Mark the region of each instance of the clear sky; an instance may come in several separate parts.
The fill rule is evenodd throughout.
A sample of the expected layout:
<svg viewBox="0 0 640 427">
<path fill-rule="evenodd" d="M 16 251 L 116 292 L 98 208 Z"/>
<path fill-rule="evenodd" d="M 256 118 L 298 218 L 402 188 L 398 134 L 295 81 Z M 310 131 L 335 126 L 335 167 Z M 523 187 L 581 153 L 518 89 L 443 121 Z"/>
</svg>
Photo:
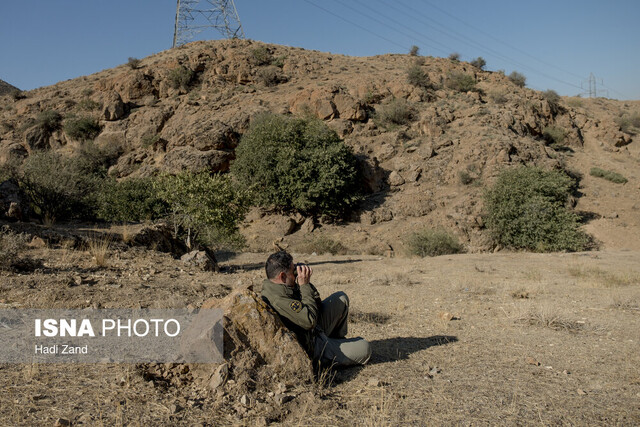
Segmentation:
<svg viewBox="0 0 640 427">
<path fill-rule="evenodd" d="M 260 41 L 355 56 L 367 56 L 388 53 L 407 53 L 412 45 L 419 46 L 421 55 L 445 56 L 458 51 L 463 61 L 482 56 L 486 61 L 488 70 L 518 71 L 527 77 L 527 86 L 539 90 L 553 89 L 562 95 L 587 94 L 589 74 L 595 75 L 598 95 L 619 99 L 640 99 L 640 1 L 636 0 L 481 0 L 235 0 L 246 37 Z M 93 73 L 125 63 L 129 57 L 143 58 L 171 47 L 177 0 L 3 0 L 0 5 L 0 79 L 26 90 Z M 194 40 L 217 39 L 222 36 L 214 30 L 204 30 Z M 206 0 L 200 0 L 200 5 L 211 6 Z"/>
</svg>

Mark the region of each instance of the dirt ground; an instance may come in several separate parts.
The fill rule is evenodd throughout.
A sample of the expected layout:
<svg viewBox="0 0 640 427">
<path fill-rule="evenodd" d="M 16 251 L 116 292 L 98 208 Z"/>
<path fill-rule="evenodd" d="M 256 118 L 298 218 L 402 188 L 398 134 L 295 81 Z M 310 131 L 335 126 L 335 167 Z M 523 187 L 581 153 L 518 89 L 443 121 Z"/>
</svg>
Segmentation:
<svg viewBox="0 0 640 427">
<path fill-rule="evenodd" d="M 640 421 L 640 252 L 627 250 L 597 252 L 564 254 L 507 253 L 451 255 L 425 259 L 370 256 L 293 255 L 314 267 L 313 281 L 324 298 L 339 289 L 348 293 L 352 303 L 350 335 L 367 337 L 372 343 L 373 355 L 369 365 L 327 373 L 315 384 L 301 384 L 288 391 L 294 400 L 281 404 L 267 400 L 244 408 L 237 402 L 230 402 L 225 411 L 214 409 L 213 400 L 224 396 L 205 395 L 190 387 L 166 387 L 146 378 L 138 366 L 122 364 L 0 364 L 0 425 L 76 425 L 260 425 L 279 423 L 286 425 L 558 425 L 639 425 Z M 135 248 L 110 249 L 106 267 L 98 267 L 87 251 L 46 247 L 27 250 L 26 255 L 43 261 L 41 267 L 30 273 L 0 272 L 0 308 L 77 308 L 81 307 L 174 308 L 199 305 L 207 298 L 226 295 L 235 287 L 251 283 L 260 286 L 266 253 L 247 253 L 221 257 L 222 273 L 199 272 L 166 254 Z"/>
</svg>

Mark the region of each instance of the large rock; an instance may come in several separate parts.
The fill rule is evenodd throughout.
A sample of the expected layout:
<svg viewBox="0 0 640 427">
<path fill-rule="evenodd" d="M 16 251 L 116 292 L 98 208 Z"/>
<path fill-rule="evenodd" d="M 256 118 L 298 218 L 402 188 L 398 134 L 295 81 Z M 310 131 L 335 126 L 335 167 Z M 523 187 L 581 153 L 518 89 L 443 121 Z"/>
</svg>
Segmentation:
<svg viewBox="0 0 640 427">
<path fill-rule="evenodd" d="M 132 245 L 143 246 L 153 250 L 170 253 L 177 257 L 181 256 L 187 252 L 187 247 L 182 241 L 173 237 L 173 231 L 168 225 L 162 224 L 156 224 L 142 229 L 131 238 Z"/>
<path fill-rule="evenodd" d="M 235 289 L 223 299 L 211 299 L 203 302 L 202 309 L 221 309 L 223 313 L 223 352 L 225 361 L 221 364 L 150 364 L 141 366 L 144 376 L 149 379 L 155 379 L 178 386 L 194 384 L 200 389 L 213 391 L 233 397 L 237 399 L 246 394 L 262 394 L 261 398 L 266 400 L 268 392 L 280 384 L 300 387 L 313 381 L 313 370 L 311 362 L 293 334 L 286 328 L 280 319 L 250 287 Z"/>
<path fill-rule="evenodd" d="M 311 361 L 294 336 L 284 325 L 280 319 L 251 288 L 237 289 L 223 299 L 211 299 L 204 302 L 202 308 L 218 308 L 224 310 L 224 356 L 229 368 L 229 375 L 240 385 L 254 383 L 259 384 L 283 382 L 293 384 L 313 381 L 313 371 Z"/>
<path fill-rule="evenodd" d="M 125 113 L 125 105 L 121 97 L 118 93 L 114 91 L 110 91 L 105 97 L 103 101 L 104 105 L 102 113 L 105 120 L 109 121 L 113 121 L 118 120 L 124 117 Z"/>
<path fill-rule="evenodd" d="M 183 255 L 180 259 L 183 263 L 192 265 L 204 271 L 212 271 L 219 272 L 220 270 L 213 252 L 209 250 L 195 250 Z"/>
<path fill-rule="evenodd" d="M 162 169 L 167 172 L 172 173 L 178 173 L 185 170 L 195 171 L 208 170 L 215 172 L 226 172 L 229 168 L 230 162 L 233 158 L 233 153 L 228 151 L 216 150 L 201 151 L 189 146 L 184 147 L 176 147 L 168 152 L 164 158 Z"/>
<path fill-rule="evenodd" d="M 19 220 L 27 219 L 29 215 L 29 204 L 24 194 L 20 189 L 18 183 L 11 179 L 0 183 L 0 218 Z"/>
</svg>

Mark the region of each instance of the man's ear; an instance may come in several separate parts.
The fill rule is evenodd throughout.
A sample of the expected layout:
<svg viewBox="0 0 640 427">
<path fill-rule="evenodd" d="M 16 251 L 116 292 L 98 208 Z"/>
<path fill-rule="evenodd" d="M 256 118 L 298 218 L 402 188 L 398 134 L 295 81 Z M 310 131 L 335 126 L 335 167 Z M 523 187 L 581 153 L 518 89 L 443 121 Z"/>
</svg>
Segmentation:
<svg viewBox="0 0 640 427">
<path fill-rule="evenodd" d="M 281 272 L 278 274 L 278 278 L 281 283 L 286 283 L 287 275 L 285 272 Z"/>
</svg>

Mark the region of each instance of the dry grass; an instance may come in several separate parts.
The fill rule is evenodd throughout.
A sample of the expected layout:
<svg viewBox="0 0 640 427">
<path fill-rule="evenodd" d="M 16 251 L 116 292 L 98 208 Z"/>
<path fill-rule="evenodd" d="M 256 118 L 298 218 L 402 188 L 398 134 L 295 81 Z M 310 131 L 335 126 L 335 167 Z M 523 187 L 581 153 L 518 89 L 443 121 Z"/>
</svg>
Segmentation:
<svg viewBox="0 0 640 427">
<path fill-rule="evenodd" d="M 111 243 L 111 239 L 108 235 L 104 235 L 99 237 L 95 236 L 91 237 L 88 243 L 88 249 L 90 254 L 98 267 L 106 267 L 108 264 L 109 255 L 109 251 Z"/>
<path fill-rule="evenodd" d="M 355 309 L 351 309 L 349 313 L 349 321 L 356 323 L 366 323 L 376 325 L 384 324 L 389 323 L 392 317 L 391 315 L 379 312 L 363 312 Z"/>
<path fill-rule="evenodd" d="M 640 274 L 633 272 L 625 272 L 615 273 L 604 270 L 598 267 L 587 267 L 583 265 L 575 265 L 569 267 L 568 270 L 569 275 L 575 278 L 588 281 L 599 287 L 612 288 L 624 287 L 640 283 Z"/>
<path fill-rule="evenodd" d="M 573 320 L 570 319 L 550 306 L 540 306 L 531 310 L 517 317 L 517 322 L 527 324 L 533 326 L 538 326 L 556 330 L 562 330 L 574 332 L 584 330 L 586 327 L 586 322 Z"/>
<path fill-rule="evenodd" d="M 126 223 L 122 225 L 121 230 L 121 236 L 122 242 L 126 244 L 130 244 L 132 241 L 135 234 L 131 226 Z"/>
</svg>

